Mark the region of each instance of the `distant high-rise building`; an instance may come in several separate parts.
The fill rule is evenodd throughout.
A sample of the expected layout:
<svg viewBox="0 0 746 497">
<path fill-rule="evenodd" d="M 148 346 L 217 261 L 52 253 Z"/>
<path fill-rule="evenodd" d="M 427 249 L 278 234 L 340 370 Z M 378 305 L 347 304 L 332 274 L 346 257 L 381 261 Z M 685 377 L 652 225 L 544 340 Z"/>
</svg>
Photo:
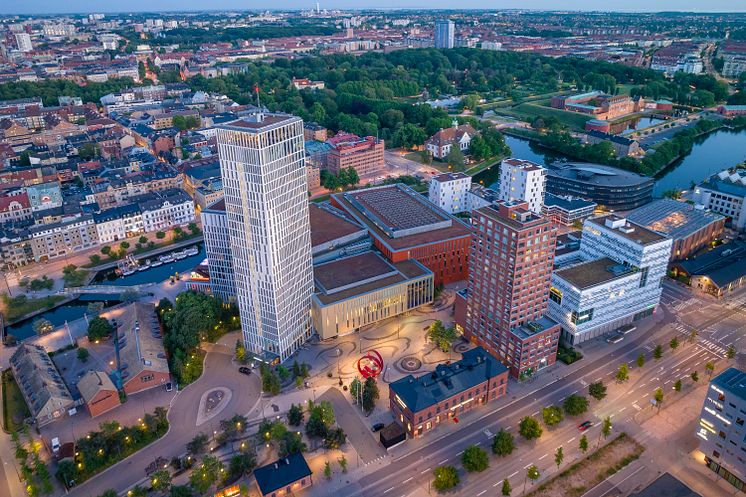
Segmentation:
<svg viewBox="0 0 746 497">
<path fill-rule="evenodd" d="M 546 177 L 546 170 L 541 166 L 530 161 L 510 158 L 502 161 L 500 169 L 500 179 L 499 192 L 500 200 L 508 202 L 523 201 L 529 203 L 529 209 L 536 214 L 540 214 L 542 210 Z"/>
<path fill-rule="evenodd" d="M 501 202 L 472 211 L 472 221 L 474 226 L 469 262 L 469 277 L 466 294 L 461 293 L 457 299 L 455 322 L 469 340 L 484 347 L 501 359 L 515 377 L 529 375 L 555 362 L 560 329 L 556 322 L 546 317 L 556 240 L 556 228 L 548 218 L 532 213 L 525 202 L 515 203 Z"/>
<path fill-rule="evenodd" d="M 295 116 L 259 113 L 218 126 L 217 138 L 237 298 L 244 338 L 248 350 L 270 360 L 277 358 L 283 362 L 311 336 L 311 300 L 313 293 L 313 273 L 302 120 Z"/>
<path fill-rule="evenodd" d="M 447 49 L 454 47 L 455 31 L 455 25 L 453 21 L 446 19 L 442 20 L 438 20 L 435 22 L 434 43 L 435 48 Z"/>
<path fill-rule="evenodd" d="M 213 294 L 225 302 L 236 302 L 236 287 L 231 248 L 225 202 L 223 198 L 202 210 L 201 217 L 204 238 L 205 252 L 208 262 L 211 289 Z"/>
<path fill-rule="evenodd" d="M 19 51 L 24 52 L 29 52 L 33 50 L 33 47 L 29 33 L 21 32 L 14 34 L 17 46 Z"/>
</svg>

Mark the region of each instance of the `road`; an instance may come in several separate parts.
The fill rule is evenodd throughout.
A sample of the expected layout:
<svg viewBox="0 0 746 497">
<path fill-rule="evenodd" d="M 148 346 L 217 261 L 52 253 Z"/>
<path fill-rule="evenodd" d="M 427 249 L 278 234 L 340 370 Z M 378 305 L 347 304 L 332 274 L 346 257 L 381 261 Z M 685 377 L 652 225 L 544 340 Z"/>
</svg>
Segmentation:
<svg viewBox="0 0 746 497">
<path fill-rule="evenodd" d="M 559 404 L 568 394 L 587 392 L 587 384 L 602 379 L 609 388 L 608 398 L 592 406 L 595 412 L 587 417 L 597 423 L 587 433 L 590 441 L 598 437 L 598 423 L 604 416 L 611 416 L 614 424 L 633 434 L 640 429 L 633 419 L 638 412 L 651 408 L 649 399 L 660 386 L 668 396 L 677 378 L 690 382 L 690 372 L 698 371 L 702 381 L 706 381 L 704 365 L 707 361 L 723 360 L 723 353 L 704 341 L 682 345 L 673 353 L 667 346 L 669 338 L 681 332 L 677 307 L 689 291 L 669 284 L 664 295 L 664 317 L 657 332 L 639 336 L 609 347 L 610 355 L 599 358 L 562 378 L 489 412 L 479 411 L 460 429 L 394 460 L 388 467 L 368 474 L 349 486 L 345 495 L 372 497 L 401 497 L 419 494 L 427 490 L 434 467 L 457 463 L 461 452 L 469 445 L 476 444 L 488 449 L 492 436 L 502 427 L 516 435 L 519 420 L 526 415 L 540 416 L 541 407 Z M 533 463 L 538 466 L 544 478 L 555 470 L 553 452 L 560 445 L 564 446 L 566 464 L 580 455 L 577 444 L 580 434 L 575 426 L 585 418 L 566 420 L 555 430 L 547 430 L 539 442 L 527 443 L 519 440 L 518 449 L 513 455 L 500 461 L 499 469 L 469 475 L 459 487 L 459 495 L 480 497 L 489 491 L 493 496 L 504 478 L 509 478 L 516 489 L 523 484 L 526 469 Z M 618 365 L 625 361 L 632 365 L 640 352 L 647 356 L 648 364 L 638 372 L 634 369 L 629 382 L 618 385 L 613 382 Z M 733 309 L 723 308 L 704 321 L 704 329 L 710 329 L 732 316 Z M 654 361 L 651 353 L 658 342 L 665 347 L 664 358 Z M 692 307 L 700 305 L 690 301 Z"/>
</svg>

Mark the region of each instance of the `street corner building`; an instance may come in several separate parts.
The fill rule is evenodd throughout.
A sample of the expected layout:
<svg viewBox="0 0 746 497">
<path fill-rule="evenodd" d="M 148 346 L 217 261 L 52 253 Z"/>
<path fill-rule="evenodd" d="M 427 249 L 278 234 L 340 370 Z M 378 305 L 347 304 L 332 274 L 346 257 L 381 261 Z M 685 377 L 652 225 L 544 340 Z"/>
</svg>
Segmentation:
<svg viewBox="0 0 746 497">
<path fill-rule="evenodd" d="M 468 254 L 471 229 L 461 221 L 431 203 L 424 197 L 403 184 L 394 184 L 331 195 L 331 205 L 343 210 L 368 229 L 375 245 L 390 262 L 397 263 L 409 259 L 415 259 L 434 273 L 435 286 L 466 279 L 468 272 Z"/>
<path fill-rule="evenodd" d="M 457 329 L 463 333 L 465 338 L 495 354 L 510 370 L 512 377 L 524 377 L 555 363 L 560 331 L 559 324 L 546 316 L 556 242 L 556 225 L 548 218 L 532 212 L 526 202 L 499 202 L 493 205 L 476 209 L 472 217 L 474 227 L 471 244 L 469 278 L 466 290 L 457 294 L 454 317 Z"/>
<path fill-rule="evenodd" d="M 416 377 L 409 375 L 389 385 L 389 395 L 390 407 L 396 420 L 401 423 L 410 437 L 418 437 L 434 429 L 442 422 L 457 422 L 458 416 L 470 410 L 502 397 L 507 393 L 508 368 L 481 346 L 464 352 L 462 359 L 448 365 L 439 364 L 435 371 Z"/>
</svg>

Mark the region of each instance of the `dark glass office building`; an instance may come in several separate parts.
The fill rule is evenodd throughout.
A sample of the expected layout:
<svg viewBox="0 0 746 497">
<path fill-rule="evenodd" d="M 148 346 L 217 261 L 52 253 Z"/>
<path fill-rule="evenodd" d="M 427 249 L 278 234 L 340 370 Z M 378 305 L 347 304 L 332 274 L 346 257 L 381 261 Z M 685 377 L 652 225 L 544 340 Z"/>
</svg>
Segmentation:
<svg viewBox="0 0 746 497">
<path fill-rule="evenodd" d="M 567 195 L 584 198 L 593 201 L 603 208 L 615 211 L 624 211 L 634 209 L 651 201 L 654 179 L 632 172 L 604 165 L 588 163 L 567 163 L 549 166 L 547 176 L 546 191 L 555 195 Z"/>
</svg>

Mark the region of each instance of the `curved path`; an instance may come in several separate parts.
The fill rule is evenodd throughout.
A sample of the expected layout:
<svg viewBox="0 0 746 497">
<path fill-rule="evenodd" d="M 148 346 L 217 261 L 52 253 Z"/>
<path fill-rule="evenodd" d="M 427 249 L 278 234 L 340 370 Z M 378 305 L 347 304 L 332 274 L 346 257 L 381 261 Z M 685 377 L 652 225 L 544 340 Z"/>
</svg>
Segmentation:
<svg viewBox="0 0 746 497">
<path fill-rule="evenodd" d="M 71 490 L 69 495 L 73 497 L 87 497 L 96 496 L 111 488 L 122 490 L 129 488 L 135 482 L 145 477 L 145 467 L 157 457 L 163 457 L 168 460 L 184 453 L 186 445 L 195 435 L 201 432 L 208 433 L 219 428 L 220 420 L 232 417 L 236 413 L 247 414 L 258 401 L 261 385 L 257 374 L 248 376 L 239 373 L 233 361 L 233 346 L 227 343 L 235 343 L 235 336 L 231 333 L 221 339 L 222 343 L 205 345 L 206 353 L 203 376 L 194 383 L 188 386 L 176 396 L 169 410 L 168 417 L 170 429 L 164 437 Z M 197 427 L 199 402 L 205 393 L 220 388 L 225 388 L 232 392 L 219 414 Z"/>
</svg>

